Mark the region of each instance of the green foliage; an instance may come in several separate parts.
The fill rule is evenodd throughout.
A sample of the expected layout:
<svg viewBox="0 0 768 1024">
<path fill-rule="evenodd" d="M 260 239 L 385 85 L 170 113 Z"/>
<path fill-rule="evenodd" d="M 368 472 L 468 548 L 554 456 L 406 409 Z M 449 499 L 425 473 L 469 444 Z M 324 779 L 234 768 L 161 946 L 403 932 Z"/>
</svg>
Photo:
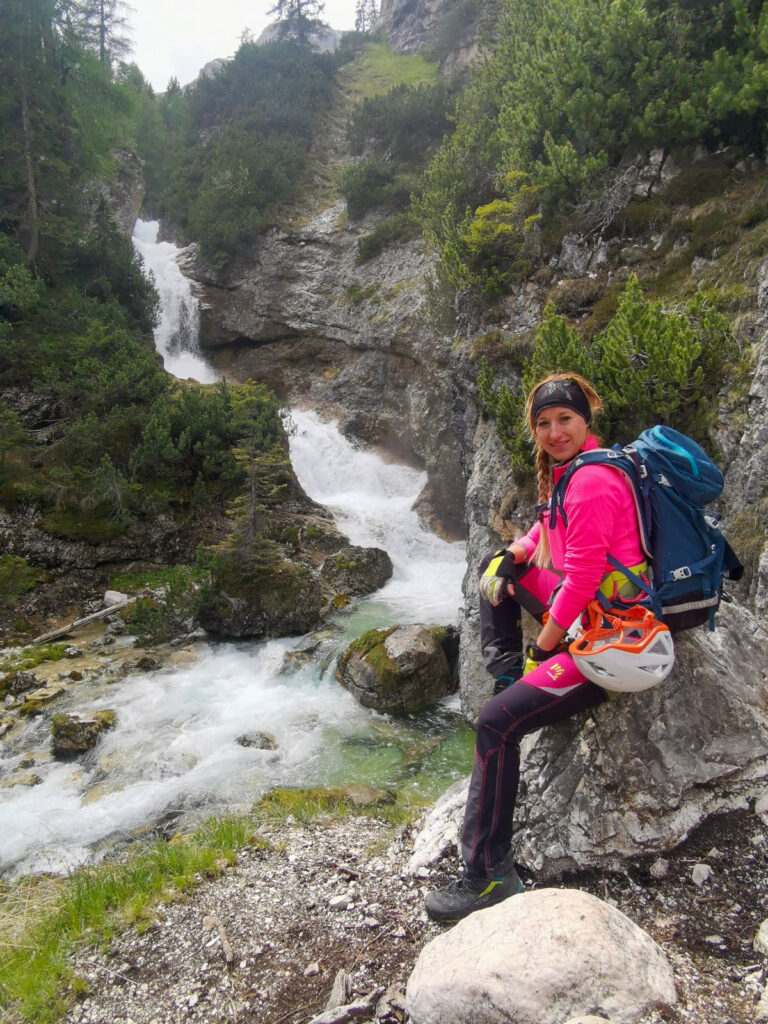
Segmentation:
<svg viewBox="0 0 768 1024">
<path fill-rule="evenodd" d="M 172 902 L 207 879 L 217 877 L 234 861 L 238 850 L 246 843 L 258 846 L 261 842 L 254 834 L 254 820 L 246 818 L 208 821 L 193 834 L 155 841 L 116 862 L 81 870 L 48 886 L 27 878 L 3 892 L 3 920 L 6 924 L 0 945 L 0 1006 L 13 1013 L 15 1019 L 44 1024 L 55 1024 L 65 1013 L 80 989 L 68 959 L 83 944 L 101 945 L 129 926 L 144 926 L 156 918 L 158 904 Z"/>
<path fill-rule="evenodd" d="M 353 283 L 345 288 L 345 300 L 349 306 L 357 306 L 366 301 L 378 301 L 377 297 L 379 292 L 379 287 L 378 283 L 374 283 L 366 287 Z"/>
<path fill-rule="evenodd" d="M 436 83 L 438 76 L 437 64 L 420 55 L 399 55 L 394 53 L 386 41 L 373 41 L 364 45 L 355 60 L 343 67 L 339 76 L 341 87 L 351 100 L 363 100 L 388 93 L 393 87 L 403 84 L 414 87 Z"/>
<path fill-rule="evenodd" d="M 458 289 L 474 285 L 494 297 L 499 296 L 513 282 L 521 280 L 530 269 L 530 261 L 539 249 L 538 222 L 540 218 L 537 208 L 541 186 L 531 186 L 522 175 L 508 175 L 509 199 L 497 199 L 477 208 L 473 214 L 468 213 L 443 246 L 443 268 L 450 279 Z"/>
<path fill-rule="evenodd" d="M 293 197 L 308 168 L 308 152 L 318 118 L 331 104 L 336 59 L 287 39 L 262 46 L 244 40 L 233 59 L 213 77 L 201 79 L 183 91 L 171 88 L 154 106 L 142 105 L 137 140 L 148 167 L 146 205 L 157 215 L 165 217 L 199 242 L 203 256 L 218 268 L 276 219 L 279 205 Z"/>
<path fill-rule="evenodd" d="M 271 571 L 278 558 L 278 548 L 267 535 L 272 522 L 272 512 L 288 498 L 293 481 L 285 439 L 277 414 L 277 404 L 262 385 L 247 382 L 233 395 L 234 419 L 239 438 L 232 450 L 244 486 L 226 508 L 233 528 L 227 539 L 217 550 L 231 560 L 239 570 L 253 571 L 254 576 Z"/>
<path fill-rule="evenodd" d="M 706 11 L 683 0 L 667 3 L 638 0 L 502 0 L 495 41 L 486 58 L 475 70 L 470 88 L 458 103 L 456 128 L 443 144 L 418 189 L 416 210 L 424 230 L 459 287 L 491 281 L 491 292 L 505 282 L 507 251 L 491 231 L 485 258 L 477 264 L 467 238 L 468 227 L 493 203 L 513 200 L 517 187 L 515 175 L 526 174 L 529 186 L 541 188 L 538 203 L 543 217 L 554 215 L 598 183 L 603 169 L 615 167 L 631 148 L 738 142 L 748 147 L 762 148 L 768 103 L 766 8 L 755 0 L 727 0 Z"/>
<path fill-rule="evenodd" d="M 357 262 L 361 264 L 375 257 L 390 245 L 396 242 L 403 242 L 417 238 L 420 234 L 419 226 L 409 210 L 391 218 L 378 222 L 372 231 L 359 240 Z"/>
<path fill-rule="evenodd" d="M 32 567 L 25 558 L 7 554 L 0 556 L 0 608 L 10 606 L 21 594 L 31 591 L 36 585 L 40 571 Z M 6 667 L 3 671 L 9 671 Z"/>
<path fill-rule="evenodd" d="M 85 183 L 97 175 L 106 175 L 115 164 L 110 150 L 122 141 L 128 126 L 130 110 L 125 93 L 113 82 L 111 64 L 93 47 L 86 28 L 90 6 L 83 0 L 7 0 L 0 15 L 0 121 L 4 126 L 0 141 L 0 232 L 14 236 L 22 248 L 27 265 L 36 267 L 52 278 L 66 277 L 71 259 L 71 244 L 78 239 L 84 218 L 83 201 Z M 113 25 L 104 23 L 100 42 L 105 55 L 115 38 Z"/>
<path fill-rule="evenodd" d="M 56 444 L 37 454 L 25 429 L 11 411 L 0 407 L 0 418 L 6 428 L 0 446 L 0 501 L 10 505 L 19 500 L 22 475 L 27 493 L 35 487 L 37 501 L 46 506 L 42 524 L 58 536 L 95 542 L 119 535 L 137 515 L 154 514 L 173 504 L 199 511 L 235 496 L 247 476 L 234 450 L 249 430 L 255 443 L 270 447 L 282 436 L 277 403 L 268 392 L 248 390 L 250 410 L 246 413 L 237 388 L 207 388 L 176 383 L 162 371 L 153 351 L 133 334 L 116 299 L 107 304 L 59 292 L 54 297 L 43 291 L 39 309 L 13 325 L 10 334 L 0 337 L 0 385 L 24 386 L 55 407 L 60 420 Z"/>
<path fill-rule="evenodd" d="M 339 188 L 347 203 L 347 210 L 351 218 L 358 219 L 374 209 L 385 208 L 395 212 L 404 210 L 409 204 L 413 180 L 398 172 L 398 168 L 392 163 L 373 158 L 346 167 L 342 173 Z"/>
<path fill-rule="evenodd" d="M 23 650 L 19 654 L 7 659 L 0 664 L 0 672 L 26 671 L 49 661 L 58 661 L 65 658 L 69 643 L 37 645 Z M 0 559 L 0 570 L 2 567 L 2 559 Z"/>
<path fill-rule="evenodd" d="M 447 87 L 442 83 L 413 86 L 402 84 L 395 86 L 385 95 L 368 98 L 352 110 L 347 128 L 347 137 L 353 153 L 360 156 L 368 147 L 378 155 L 387 154 L 388 158 L 403 161 L 422 161 L 430 147 L 440 142 L 449 127 L 448 112 L 450 97 Z"/>
<path fill-rule="evenodd" d="M 496 387 L 491 369 L 482 362 L 477 386 L 482 400 L 495 419 L 500 439 L 511 452 L 513 468 L 522 474 L 530 471 L 530 441 L 524 418 L 524 396 L 545 375 L 552 372 L 577 372 L 593 382 L 604 403 L 604 411 L 598 426 L 605 444 L 626 443 L 655 421 L 669 424 L 706 444 L 713 425 L 713 403 L 737 349 L 727 319 L 713 307 L 701 293 L 679 308 L 667 308 L 661 303 L 646 300 L 634 276 L 620 295 L 616 312 L 604 330 L 588 345 L 551 304 L 545 308 L 532 355 L 524 364 L 520 395 L 505 385 Z"/>
<path fill-rule="evenodd" d="M 207 571 L 201 567 L 178 566 L 165 571 L 163 575 L 164 584 L 161 592 L 154 597 L 140 599 L 128 610 L 127 617 L 131 629 L 143 642 L 148 644 L 165 643 L 174 638 L 185 636 L 193 631 L 202 602 Z"/>
<path fill-rule="evenodd" d="M 15 320 L 37 309 L 39 305 L 43 288 L 42 282 L 34 277 L 33 273 L 25 266 L 23 253 L 20 247 L 7 236 L 0 234 L 0 319 Z"/>
</svg>

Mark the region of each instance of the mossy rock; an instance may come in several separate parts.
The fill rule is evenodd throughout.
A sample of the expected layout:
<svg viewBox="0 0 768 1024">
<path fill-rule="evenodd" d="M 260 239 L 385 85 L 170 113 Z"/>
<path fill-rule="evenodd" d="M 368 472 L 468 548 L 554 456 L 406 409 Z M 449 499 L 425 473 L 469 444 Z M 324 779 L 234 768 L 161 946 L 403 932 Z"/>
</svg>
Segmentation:
<svg viewBox="0 0 768 1024">
<path fill-rule="evenodd" d="M 118 718 L 114 710 L 100 710 L 84 714 L 55 714 L 51 720 L 51 740 L 53 753 L 58 757 L 86 752 L 95 746 L 102 732 L 115 726 Z"/>
<path fill-rule="evenodd" d="M 445 649 L 445 629 L 420 625 L 410 625 L 370 631 L 355 640 L 340 657 L 337 668 L 337 678 L 363 706 L 394 714 L 411 713 L 430 706 L 452 690 L 452 675 Z"/>
<path fill-rule="evenodd" d="M 390 557 L 384 550 L 374 547 L 346 546 L 324 561 L 320 574 L 322 582 L 337 595 L 360 597 L 371 593 L 383 586 L 392 575 L 393 567 Z"/>
<path fill-rule="evenodd" d="M 281 558 L 274 566 L 254 572 L 237 566 L 234 562 L 226 563 L 216 575 L 205 595 L 198 616 L 199 624 L 210 633 L 225 637 L 262 639 L 307 633 L 320 623 L 323 600 L 316 576 L 306 565 Z"/>
</svg>

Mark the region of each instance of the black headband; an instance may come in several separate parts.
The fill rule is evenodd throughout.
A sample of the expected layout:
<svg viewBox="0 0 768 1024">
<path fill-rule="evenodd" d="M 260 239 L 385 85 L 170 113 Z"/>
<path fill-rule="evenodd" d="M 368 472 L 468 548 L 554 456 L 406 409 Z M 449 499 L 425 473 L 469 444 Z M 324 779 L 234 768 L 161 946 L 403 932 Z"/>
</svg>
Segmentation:
<svg viewBox="0 0 768 1024">
<path fill-rule="evenodd" d="M 546 382 L 539 386 L 535 392 L 532 407 L 532 416 L 534 423 L 542 409 L 558 406 L 570 407 L 586 421 L 587 425 L 591 424 L 592 412 L 586 396 L 578 384 L 571 380 L 558 380 Z"/>
</svg>

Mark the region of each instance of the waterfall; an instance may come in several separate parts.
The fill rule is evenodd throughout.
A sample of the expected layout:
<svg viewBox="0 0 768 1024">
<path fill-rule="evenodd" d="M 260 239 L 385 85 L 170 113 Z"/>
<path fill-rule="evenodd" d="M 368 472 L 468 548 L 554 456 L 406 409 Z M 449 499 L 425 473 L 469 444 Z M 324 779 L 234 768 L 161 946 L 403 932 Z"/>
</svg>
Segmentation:
<svg viewBox="0 0 768 1024">
<path fill-rule="evenodd" d="M 201 355 L 198 342 L 199 328 L 199 302 L 193 294 L 189 279 L 185 277 L 178 265 L 178 259 L 186 252 L 171 242 L 158 242 L 159 222 L 137 220 L 132 241 L 143 262 L 145 269 L 152 277 L 160 297 L 161 319 L 154 333 L 156 348 L 163 358 L 165 369 L 174 376 L 181 379 L 191 378 L 203 384 L 216 382 L 218 376 Z"/>
<path fill-rule="evenodd" d="M 341 435 L 335 423 L 323 423 L 315 412 L 292 411 L 291 416 L 296 428 L 290 436 L 291 461 L 297 476 L 307 494 L 331 510 L 341 531 L 356 545 L 383 547 L 393 561 L 393 577 L 376 596 L 375 603 L 388 609 L 381 616 L 394 622 L 416 622 L 440 624 L 456 624 L 466 555 L 464 543 L 448 543 L 424 529 L 412 507 L 427 481 L 426 473 L 405 466 L 387 463 L 377 455 L 354 446 Z"/>
<path fill-rule="evenodd" d="M 32 755 L 39 785 L 0 790 L 0 870 L 11 876 L 38 871 L 65 872 L 102 855 L 137 831 L 165 820 L 195 819 L 206 814 L 247 811 L 261 794 L 276 786 L 332 786 L 352 781 L 393 788 L 407 787 L 428 800 L 434 798 L 471 763 L 471 733 L 459 724 L 454 698 L 425 715 L 397 720 L 363 708 L 327 673 L 314 666 L 286 670 L 285 655 L 301 641 L 285 639 L 266 642 L 202 644 L 193 663 L 129 677 L 119 684 L 81 682 L 56 702 L 57 712 L 111 708 L 117 712 L 117 727 L 104 734 L 93 752 L 73 763 L 50 759 L 48 716 L 30 720 L 19 734 L 5 742 L 0 753 L 0 775 L 15 775 Z M 322 423 L 315 413 L 295 413 L 290 449 L 299 480 L 310 495 L 331 505 L 341 530 L 356 544 L 378 544 L 391 554 L 394 576 L 382 590 L 336 623 L 336 645 L 342 648 L 350 635 L 371 627 L 407 621 L 456 622 L 465 557 L 463 544 L 448 544 L 425 532 L 410 509 L 426 478 L 414 469 L 388 464 L 374 454 L 353 448 L 333 424 Z M 240 745 L 238 738 L 257 731 L 274 737 L 274 750 Z"/>
</svg>

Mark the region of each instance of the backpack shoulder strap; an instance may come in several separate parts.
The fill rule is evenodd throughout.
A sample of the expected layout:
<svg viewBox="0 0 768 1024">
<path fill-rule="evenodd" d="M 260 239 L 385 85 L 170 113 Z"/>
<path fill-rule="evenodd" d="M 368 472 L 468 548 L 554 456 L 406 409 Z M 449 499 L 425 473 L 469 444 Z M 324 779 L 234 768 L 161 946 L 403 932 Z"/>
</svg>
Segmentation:
<svg viewBox="0 0 768 1024">
<path fill-rule="evenodd" d="M 565 494 L 569 483 L 574 473 L 585 466 L 592 465 L 606 465 L 621 472 L 630 485 L 631 492 L 634 500 L 641 546 L 646 557 L 652 558 L 651 539 L 651 505 L 650 492 L 652 481 L 649 473 L 637 451 L 630 446 L 623 448 L 617 446 L 611 449 L 601 448 L 583 452 L 573 459 L 553 488 L 550 510 L 549 527 L 554 530 L 559 515 L 563 523 L 567 527 L 567 517 L 564 506 Z"/>
</svg>

